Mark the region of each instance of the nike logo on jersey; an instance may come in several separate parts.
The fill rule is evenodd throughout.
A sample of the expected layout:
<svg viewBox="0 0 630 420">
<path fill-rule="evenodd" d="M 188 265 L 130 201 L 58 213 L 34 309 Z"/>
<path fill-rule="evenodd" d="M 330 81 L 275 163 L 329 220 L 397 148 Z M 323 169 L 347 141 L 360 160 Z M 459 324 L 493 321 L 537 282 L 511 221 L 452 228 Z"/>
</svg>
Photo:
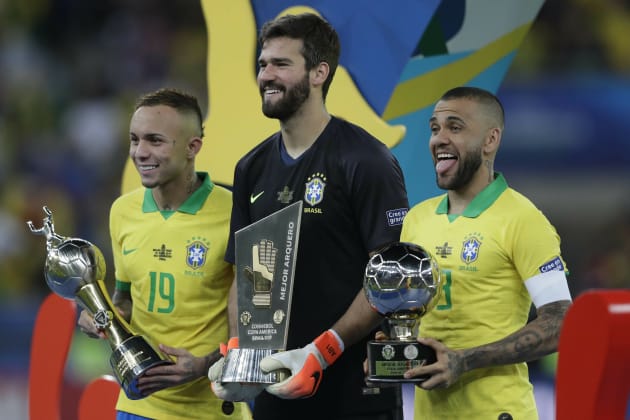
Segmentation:
<svg viewBox="0 0 630 420">
<path fill-rule="evenodd" d="M 122 252 L 124 254 L 122 255 L 127 255 L 132 253 L 137 250 L 137 248 L 127 249 L 123 248 Z"/>
<path fill-rule="evenodd" d="M 250 195 L 250 203 L 252 204 L 265 193 L 263 192 L 265 191 L 261 191 L 261 192 L 255 195 L 253 194 Z"/>
</svg>

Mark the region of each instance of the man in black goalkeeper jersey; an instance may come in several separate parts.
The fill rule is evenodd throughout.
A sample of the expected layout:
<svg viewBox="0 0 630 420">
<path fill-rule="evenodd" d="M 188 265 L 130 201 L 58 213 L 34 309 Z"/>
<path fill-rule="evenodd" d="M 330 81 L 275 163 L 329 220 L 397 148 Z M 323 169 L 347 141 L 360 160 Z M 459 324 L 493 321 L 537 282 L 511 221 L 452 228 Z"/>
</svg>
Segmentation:
<svg viewBox="0 0 630 420">
<path fill-rule="evenodd" d="M 369 306 L 362 290 L 363 273 L 370 253 L 387 243 L 399 240 L 402 219 L 409 208 L 402 172 L 396 159 L 385 145 L 358 126 L 330 115 L 325 108 L 325 98 L 337 66 L 340 48 L 337 33 L 326 21 L 314 14 L 287 15 L 267 23 L 261 29 L 258 81 L 265 116 L 280 120 L 280 130 L 254 148 L 237 163 L 234 179 L 232 219 L 226 261 L 235 264 L 234 232 L 298 200 L 304 201 L 288 336 L 287 351 L 270 356 L 260 365 L 265 371 L 288 367 L 293 373 L 286 381 L 269 386 L 254 401 L 255 420 L 302 419 L 377 419 L 390 420 L 402 418 L 399 390 L 395 388 L 369 389 L 365 387 L 363 367 L 367 340 L 381 319 Z M 237 400 L 247 397 L 224 387 L 211 375 L 214 392 L 222 398 Z M 233 286 L 230 305 L 231 335 L 236 335 L 236 292 Z"/>
</svg>

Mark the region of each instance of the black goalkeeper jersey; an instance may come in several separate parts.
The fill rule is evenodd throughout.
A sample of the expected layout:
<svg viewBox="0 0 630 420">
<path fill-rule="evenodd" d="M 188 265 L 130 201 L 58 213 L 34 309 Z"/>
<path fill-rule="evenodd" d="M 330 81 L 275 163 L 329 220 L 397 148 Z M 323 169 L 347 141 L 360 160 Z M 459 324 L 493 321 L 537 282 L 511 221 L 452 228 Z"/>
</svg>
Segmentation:
<svg viewBox="0 0 630 420">
<path fill-rule="evenodd" d="M 295 161 L 288 164 L 281 158 L 280 131 L 268 138 L 243 157 L 236 165 L 233 189 L 233 206 L 229 242 L 225 257 L 228 262 L 234 263 L 234 232 L 298 200 L 303 200 L 303 211 L 295 272 L 287 349 L 303 347 L 334 324 L 344 313 L 362 287 L 363 276 L 369 253 L 387 243 L 399 240 L 402 219 L 409 208 L 402 171 L 396 159 L 387 147 L 360 127 L 334 116 L 315 143 Z M 313 418 L 330 419 L 340 416 L 392 409 L 400 404 L 398 391 L 382 388 L 379 395 L 364 393 L 363 361 L 366 353 L 366 342 L 371 336 L 347 348 L 336 363 L 326 369 L 319 389 L 313 397 L 299 400 L 282 400 L 264 392 L 255 401 L 254 418 L 258 420 L 297 419 Z"/>
</svg>

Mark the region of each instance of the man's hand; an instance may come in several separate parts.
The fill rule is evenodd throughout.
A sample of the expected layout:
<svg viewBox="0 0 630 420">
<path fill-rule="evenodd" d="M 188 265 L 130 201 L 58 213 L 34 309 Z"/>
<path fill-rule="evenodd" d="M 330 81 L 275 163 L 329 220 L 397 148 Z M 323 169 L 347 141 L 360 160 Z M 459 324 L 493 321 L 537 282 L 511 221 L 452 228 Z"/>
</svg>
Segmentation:
<svg viewBox="0 0 630 420">
<path fill-rule="evenodd" d="M 263 359 L 260 364 L 261 370 L 266 373 L 282 369 L 288 369 L 293 374 L 285 380 L 276 384 L 269 385 L 266 389 L 269 393 L 284 399 L 293 399 L 310 397 L 315 394 L 321 382 L 324 369 L 336 361 L 341 355 L 343 351 L 343 342 L 333 330 L 328 330 L 316 338 L 313 342 L 302 348 L 273 354 Z"/>
<path fill-rule="evenodd" d="M 238 348 L 238 337 L 231 337 L 227 345 L 221 344 L 220 352 L 223 356 L 211 366 L 208 372 L 208 377 L 211 382 L 211 387 L 215 395 L 222 400 L 231 401 L 249 401 L 253 399 L 264 390 L 265 384 L 249 383 L 221 383 L 221 377 L 226 355 L 229 350 Z"/>
<path fill-rule="evenodd" d="M 159 348 L 164 353 L 170 356 L 176 362 L 172 364 L 158 365 L 146 371 L 138 380 L 138 387 L 142 394 L 146 396 L 163 389 L 187 383 L 204 376 L 209 362 L 206 357 L 195 357 L 188 351 L 184 349 L 171 347 L 160 344 Z M 218 351 L 215 358 L 218 357 Z"/>
<path fill-rule="evenodd" d="M 78 321 L 78 325 L 81 331 L 88 336 L 92 338 L 98 338 L 105 339 L 106 337 L 104 333 L 96 327 L 93 318 L 86 310 L 82 310 L 79 317 Z"/>
<path fill-rule="evenodd" d="M 431 364 L 413 368 L 404 373 L 404 378 L 410 378 L 428 375 L 430 377 L 426 380 L 416 385 L 419 387 L 426 390 L 438 388 L 447 388 L 457 381 L 464 371 L 464 360 L 460 353 L 449 348 L 437 340 L 430 338 L 418 338 L 418 342 L 432 347 L 436 352 L 437 361 Z"/>
</svg>

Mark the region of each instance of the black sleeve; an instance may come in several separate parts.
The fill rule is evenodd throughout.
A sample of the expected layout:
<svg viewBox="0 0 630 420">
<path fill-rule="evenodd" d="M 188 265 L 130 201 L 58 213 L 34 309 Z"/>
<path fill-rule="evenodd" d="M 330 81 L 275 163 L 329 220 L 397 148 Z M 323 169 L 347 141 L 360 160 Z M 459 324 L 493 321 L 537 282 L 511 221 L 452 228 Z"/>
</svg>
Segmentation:
<svg viewBox="0 0 630 420">
<path fill-rule="evenodd" d="M 409 206 L 405 185 L 403 172 L 396 158 L 385 145 L 379 143 L 366 150 L 361 159 L 356 159 L 357 163 L 353 171 L 351 187 L 352 201 L 356 218 L 359 222 L 359 227 L 364 243 L 369 251 L 373 251 L 388 243 L 399 241 L 403 218 L 406 214 Z"/>
<path fill-rule="evenodd" d="M 248 225 L 249 225 L 249 211 L 247 197 L 247 189 L 245 179 L 246 180 L 244 166 L 239 162 L 236 166 L 235 170 L 232 197 L 233 203 L 231 216 L 229 237 L 224 259 L 226 262 L 235 265 L 235 232 Z"/>
</svg>

